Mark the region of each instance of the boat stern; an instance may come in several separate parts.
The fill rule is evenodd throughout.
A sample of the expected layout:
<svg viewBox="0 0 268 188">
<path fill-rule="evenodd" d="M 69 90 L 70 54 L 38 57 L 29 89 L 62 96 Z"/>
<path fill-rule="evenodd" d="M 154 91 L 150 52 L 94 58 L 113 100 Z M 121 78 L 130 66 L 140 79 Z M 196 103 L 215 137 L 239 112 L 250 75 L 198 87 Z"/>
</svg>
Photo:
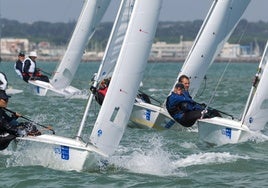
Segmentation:
<svg viewBox="0 0 268 188">
<path fill-rule="evenodd" d="M 182 127 L 171 117 L 169 115 L 167 111 L 165 111 L 160 107 L 146 103 L 142 102 L 140 102 L 134 104 L 132 112 L 130 118 L 131 125 L 132 127 L 136 126 L 142 128 L 146 128 L 165 129 L 177 129 L 178 127 Z"/>
<path fill-rule="evenodd" d="M 235 143 L 242 142 L 244 137 L 248 134 L 248 131 L 245 126 L 243 126 L 241 122 L 236 121 L 229 119 L 222 118 L 218 117 L 213 117 L 215 118 L 206 119 L 202 119 L 197 121 L 198 128 L 198 132 L 199 140 L 213 145 L 222 145 L 231 143 Z"/>
<path fill-rule="evenodd" d="M 31 89 L 35 95 L 42 96 L 46 96 L 48 89 L 50 86 L 50 84 L 49 83 L 37 80 L 29 80 L 28 82 L 30 85 Z"/>
</svg>

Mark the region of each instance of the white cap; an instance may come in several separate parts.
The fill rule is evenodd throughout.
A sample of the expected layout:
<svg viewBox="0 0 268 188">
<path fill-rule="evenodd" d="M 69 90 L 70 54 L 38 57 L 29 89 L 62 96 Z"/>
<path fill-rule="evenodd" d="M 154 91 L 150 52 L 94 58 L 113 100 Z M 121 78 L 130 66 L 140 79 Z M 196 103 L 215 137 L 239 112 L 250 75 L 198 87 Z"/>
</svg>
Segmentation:
<svg viewBox="0 0 268 188">
<path fill-rule="evenodd" d="M 37 57 L 37 53 L 35 51 L 31 51 L 29 55 L 31 57 Z"/>
</svg>

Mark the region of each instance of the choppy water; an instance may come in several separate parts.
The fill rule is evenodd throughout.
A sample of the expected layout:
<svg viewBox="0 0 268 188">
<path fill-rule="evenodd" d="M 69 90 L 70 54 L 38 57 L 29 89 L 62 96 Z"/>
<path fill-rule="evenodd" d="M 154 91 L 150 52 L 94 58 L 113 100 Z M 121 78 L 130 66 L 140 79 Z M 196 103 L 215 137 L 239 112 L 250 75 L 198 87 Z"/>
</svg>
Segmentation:
<svg viewBox="0 0 268 188">
<path fill-rule="evenodd" d="M 83 172 L 69 171 L 61 171 L 41 166 L 42 162 L 34 164 L 31 154 L 20 154 L 12 151 L 12 147 L 0 152 L 0 187 L 16 187 L 20 188 L 27 187 L 95 187 L 268 187 L 268 141 L 259 138 L 242 143 L 215 147 L 209 147 L 198 141 L 197 130 L 180 132 L 170 130 L 162 131 L 127 128 L 117 151 L 108 161 L 108 166 L 97 163 Z M 10 86 L 16 89 L 22 89 L 24 93 L 12 95 L 9 104 L 9 108 L 20 113 L 29 118 L 44 125 L 52 125 L 58 135 L 74 136 L 81 120 L 86 101 L 82 99 L 67 99 L 60 97 L 40 97 L 32 95 L 27 85 L 16 77 L 13 67 L 13 63 L 1 63 L 0 69 L 7 74 Z M 213 95 L 211 106 L 239 117 L 242 112 L 251 84 L 253 76 L 257 69 L 258 64 L 240 63 L 234 63 L 230 64 L 224 77 L 218 89 L 214 91 L 219 78 L 226 67 L 226 63 L 220 63 L 212 66 L 207 75 L 207 84 L 201 88 L 206 88 L 202 95 L 197 98 L 199 102 L 208 102 Z M 143 91 L 151 94 L 156 100 L 163 101 L 171 88 L 182 64 L 170 63 L 148 64 L 143 84 Z M 88 89 L 91 76 L 98 68 L 98 63 L 85 63 L 80 66 L 73 85 L 81 88 Z M 39 66 L 48 72 L 53 72 L 56 63 L 38 63 Z M 90 132 L 96 116 L 92 109 L 87 125 L 86 132 Z M 263 131 L 268 136 L 268 127 Z M 45 153 L 36 154 L 45 156 Z M 98 108 L 97 104 L 94 108 Z"/>
</svg>

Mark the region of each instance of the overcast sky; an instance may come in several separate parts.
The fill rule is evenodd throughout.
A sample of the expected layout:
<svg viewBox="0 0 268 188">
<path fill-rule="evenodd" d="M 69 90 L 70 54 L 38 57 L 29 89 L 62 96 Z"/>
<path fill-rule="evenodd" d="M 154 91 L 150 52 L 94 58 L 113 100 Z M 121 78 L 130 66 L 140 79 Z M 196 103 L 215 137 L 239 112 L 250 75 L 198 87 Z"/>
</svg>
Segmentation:
<svg viewBox="0 0 268 188">
<path fill-rule="evenodd" d="M 60 22 L 66 22 L 74 20 L 77 20 L 84 1 L 82 0 L 0 0 L 0 9 L 1 17 L 13 20 L 17 20 L 21 22 L 31 23 L 37 21 Z M 160 18 L 161 21 L 190 21 L 198 19 L 204 19 L 213 1 L 214 0 L 163 0 Z M 249 21 L 257 21 L 261 20 L 267 22 L 268 20 L 268 14 L 267 10 L 268 4 L 268 0 L 252 0 L 243 17 Z M 112 1 L 102 21 L 112 21 L 116 13 L 116 10 L 121 0 L 112 0 Z"/>
</svg>

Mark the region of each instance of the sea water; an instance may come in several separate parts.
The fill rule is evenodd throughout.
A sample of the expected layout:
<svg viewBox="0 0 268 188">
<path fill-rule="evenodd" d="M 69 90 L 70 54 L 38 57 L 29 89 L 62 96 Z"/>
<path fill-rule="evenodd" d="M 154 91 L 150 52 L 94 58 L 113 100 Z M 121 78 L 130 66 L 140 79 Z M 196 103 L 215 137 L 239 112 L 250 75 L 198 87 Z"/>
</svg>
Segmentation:
<svg viewBox="0 0 268 188">
<path fill-rule="evenodd" d="M 0 152 L 0 187 L 16 187 L 20 188 L 29 187 L 51 188 L 62 187 L 173 187 L 268 187 L 268 140 L 258 137 L 243 143 L 226 145 L 214 147 L 208 146 L 198 140 L 198 134 L 196 129 L 181 132 L 172 130 L 161 131 L 144 129 L 127 128 L 118 148 L 114 154 L 107 160 L 105 164 L 100 162 L 80 172 L 74 171 L 64 171 L 46 167 L 44 161 L 50 161 L 45 157 L 46 150 L 42 153 L 21 153 L 14 152 L 12 146 L 5 150 Z M 18 94 L 13 94 L 7 107 L 43 125 L 49 125 L 53 127 L 57 135 L 72 137 L 76 135 L 86 103 L 86 99 L 70 99 L 51 95 L 43 97 L 34 96 L 28 85 L 17 77 L 13 69 L 13 63 L 0 63 L 0 69 L 7 74 L 9 85 L 15 89 L 24 90 Z M 230 114 L 237 118 L 241 116 L 253 79 L 258 67 L 258 63 L 214 63 L 208 72 L 196 99 L 199 102 L 206 103 L 215 108 Z M 163 102 L 174 83 L 182 63 L 166 63 L 149 63 L 144 76 L 142 91 L 149 94 L 159 102 Z M 90 80 L 100 64 L 96 63 L 84 63 L 80 65 L 72 85 L 84 90 L 88 90 L 90 86 Z M 89 134 L 95 121 L 99 106 L 94 104 L 86 123 L 85 134 Z M 48 72 L 53 73 L 56 63 L 37 62 L 38 67 Z M 34 155 L 44 156 L 39 163 L 35 163 Z M 263 133 L 268 135 L 267 125 Z M 40 127 L 42 132 L 47 132 Z"/>
</svg>

